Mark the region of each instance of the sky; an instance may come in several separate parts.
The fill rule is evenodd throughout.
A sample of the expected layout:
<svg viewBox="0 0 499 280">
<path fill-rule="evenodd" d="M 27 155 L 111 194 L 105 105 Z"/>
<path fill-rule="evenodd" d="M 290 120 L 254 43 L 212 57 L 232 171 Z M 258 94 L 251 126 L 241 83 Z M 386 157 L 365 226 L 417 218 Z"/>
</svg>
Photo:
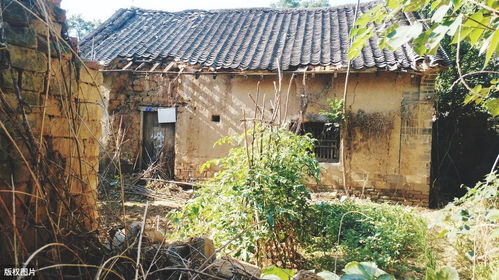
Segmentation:
<svg viewBox="0 0 499 280">
<path fill-rule="evenodd" d="M 87 20 L 98 20 L 103 21 L 110 17 L 117 9 L 121 8 L 138 7 L 148 9 L 172 11 L 179 11 L 189 9 L 213 9 L 236 8 L 263 7 L 269 7 L 273 0 L 247 0 L 243 1 L 239 0 L 63 0 L 61 5 L 67 12 L 68 17 L 72 15 L 80 14 Z M 356 3 L 356 0 L 330 0 L 330 5 L 340 5 L 348 3 Z"/>
</svg>

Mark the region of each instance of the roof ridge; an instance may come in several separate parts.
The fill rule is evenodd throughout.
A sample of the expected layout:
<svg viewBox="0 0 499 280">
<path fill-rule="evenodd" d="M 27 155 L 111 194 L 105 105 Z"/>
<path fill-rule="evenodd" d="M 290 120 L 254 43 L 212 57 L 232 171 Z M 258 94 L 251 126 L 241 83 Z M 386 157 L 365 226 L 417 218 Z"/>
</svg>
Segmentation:
<svg viewBox="0 0 499 280">
<path fill-rule="evenodd" d="M 256 11 L 268 11 L 285 12 L 308 11 L 314 11 L 335 10 L 343 8 L 348 8 L 355 7 L 358 3 L 347 3 L 349 4 L 335 5 L 324 7 L 316 7 L 304 8 L 300 7 L 296 8 L 283 8 L 261 7 L 238 8 L 216 9 L 189 9 L 178 11 L 172 11 L 153 9 L 149 9 L 137 7 L 122 8 L 120 9 L 137 12 L 154 13 L 176 14 L 191 13 L 197 13 L 201 12 L 210 13 L 229 13 L 233 12 Z M 381 2 L 380 0 L 371 0 L 373 1 L 360 2 L 360 6 L 366 6 L 373 5 L 377 4 Z"/>
</svg>

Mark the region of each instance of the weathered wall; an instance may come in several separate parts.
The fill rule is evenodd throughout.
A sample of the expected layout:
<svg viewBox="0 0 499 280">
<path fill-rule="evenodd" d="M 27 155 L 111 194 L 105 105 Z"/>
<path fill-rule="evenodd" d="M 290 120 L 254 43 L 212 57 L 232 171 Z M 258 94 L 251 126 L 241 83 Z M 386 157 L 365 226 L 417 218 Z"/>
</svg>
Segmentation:
<svg viewBox="0 0 499 280">
<path fill-rule="evenodd" d="M 350 111 L 347 128 L 342 128 L 342 133 L 345 144 L 346 162 L 334 163 L 321 163 L 323 170 L 322 189 L 337 189 L 340 194 L 343 189 L 342 169 L 345 165 L 347 173 L 347 184 L 357 194 L 364 194 L 376 199 L 386 199 L 402 201 L 406 203 L 426 205 L 428 201 L 432 106 L 430 100 L 433 84 L 431 80 L 406 73 L 379 72 L 375 73 L 351 74 L 347 105 Z M 212 175 L 208 173 L 199 174 L 199 166 L 206 160 L 223 156 L 229 147 L 220 146 L 213 147 L 213 143 L 221 137 L 241 132 L 243 114 L 251 115 L 254 109 L 254 100 L 258 81 L 262 79 L 260 85 L 260 102 L 265 94 L 268 103 L 274 96 L 274 86 L 275 76 L 240 76 L 218 75 L 215 80 L 212 75 L 202 75 L 198 78 L 188 75 L 154 78 L 153 74 L 146 77 L 127 73 L 106 74 L 106 80 L 111 91 L 109 109 L 115 117 L 122 116 L 127 127 L 127 142 L 122 150 L 130 163 L 136 162 L 140 145 L 140 115 L 137 109 L 139 105 L 158 106 L 177 106 L 175 175 L 177 179 L 188 180 Z M 307 111 L 307 119 L 315 119 L 319 112 L 328 109 L 327 99 L 332 97 L 343 98 L 344 74 L 307 75 L 305 88 L 302 83 L 302 76 L 297 77 L 292 83 L 288 112 L 288 120 L 299 119 L 300 95 L 307 91 L 309 103 Z M 283 96 L 288 88 L 290 77 L 286 75 L 283 82 Z M 220 115 L 221 121 L 216 123 L 211 120 L 211 115 Z"/>
<path fill-rule="evenodd" d="M 101 118 L 103 109 L 97 85 L 102 83 L 102 75 L 96 70 L 87 70 L 76 58 L 65 40 L 65 11 L 59 8 L 59 1 L 20 1 L 43 20 L 38 19 L 19 5 L 10 0 L 1 0 L 0 30 L 2 35 L 0 50 L 0 190 L 1 207 L 0 214 L 0 260 L 12 263 L 13 239 L 17 235 L 17 251 L 20 259 L 47 242 L 54 242 L 57 235 L 60 242 L 64 237 L 95 229 L 97 225 L 96 198 L 99 146 L 98 140 L 101 133 Z M 15 201 L 15 208 L 11 207 L 13 197 Z M 14 190 L 15 195 L 6 191 Z M 45 18 L 45 8 L 49 17 Z M 49 37 L 50 47 L 46 45 Z"/>
</svg>

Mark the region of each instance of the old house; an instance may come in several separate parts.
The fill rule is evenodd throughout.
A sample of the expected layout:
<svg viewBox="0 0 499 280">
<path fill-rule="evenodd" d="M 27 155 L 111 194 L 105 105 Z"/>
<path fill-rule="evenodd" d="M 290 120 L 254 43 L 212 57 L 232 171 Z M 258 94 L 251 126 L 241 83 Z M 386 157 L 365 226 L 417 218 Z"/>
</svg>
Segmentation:
<svg viewBox="0 0 499 280">
<path fill-rule="evenodd" d="M 304 128 L 318 139 L 316 153 L 323 169 L 321 188 L 341 191 L 344 183 L 353 188 L 353 192 L 379 199 L 389 199 L 411 204 L 427 205 L 429 196 L 433 105 L 432 98 L 436 73 L 447 61 L 444 53 L 429 57 L 417 56 L 409 43 L 394 51 L 379 48 L 374 37 L 363 50 L 361 56 L 351 62 L 351 67 L 346 105 L 350 112 L 349 127 L 325 132 L 325 118 L 318 113 L 329 108 L 328 99 L 343 97 L 348 60 L 349 32 L 354 20 L 355 4 L 335 7 L 303 9 L 276 9 L 262 8 L 212 11 L 194 10 L 171 12 L 136 9 L 121 9 L 83 40 L 80 47 L 83 57 L 101 62 L 104 66 L 104 81 L 108 96 L 108 110 L 114 133 L 122 136 L 121 157 L 124 166 L 130 169 L 143 169 L 153 162 L 160 162 L 165 175 L 181 180 L 190 180 L 210 176 L 210 172 L 200 173 L 199 166 L 207 160 L 224 156 L 228 147 L 212 146 L 220 137 L 242 132 L 241 120 L 245 112 L 253 111 L 257 87 L 259 83 L 260 99 L 265 98 L 267 103 L 274 97 L 274 83 L 282 70 L 282 84 L 286 91 L 290 87 L 287 119 L 291 122 L 298 121 L 304 101 L 306 109 Z M 374 2 L 361 4 L 360 11 L 365 11 L 373 6 Z"/>
</svg>

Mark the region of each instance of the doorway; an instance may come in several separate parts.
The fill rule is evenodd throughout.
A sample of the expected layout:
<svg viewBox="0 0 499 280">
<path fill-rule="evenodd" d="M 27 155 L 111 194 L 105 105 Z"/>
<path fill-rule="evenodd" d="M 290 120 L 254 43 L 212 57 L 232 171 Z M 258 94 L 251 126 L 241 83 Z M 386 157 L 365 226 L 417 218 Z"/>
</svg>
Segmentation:
<svg viewBox="0 0 499 280">
<path fill-rule="evenodd" d="M 149 176 L 160 177 L 170 179 L 174 179 L 175 136 L 175 123 L 158 123 L 158 111 L 143 111 L 143 116 L 142 163 L 142 169 L 147 171 Z"/>
</svg>

